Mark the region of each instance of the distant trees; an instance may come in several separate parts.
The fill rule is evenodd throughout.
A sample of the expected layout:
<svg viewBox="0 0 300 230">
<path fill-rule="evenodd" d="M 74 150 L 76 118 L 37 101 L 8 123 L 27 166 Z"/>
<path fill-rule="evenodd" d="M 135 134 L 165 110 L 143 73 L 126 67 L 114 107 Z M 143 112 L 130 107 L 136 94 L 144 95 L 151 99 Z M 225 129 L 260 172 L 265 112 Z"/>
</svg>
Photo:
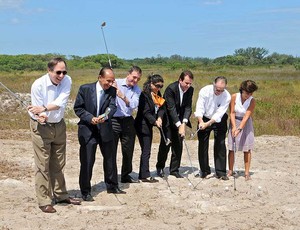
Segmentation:
<svg viewBox="0 0 300 230">
<path fill-rule="evenodd" d="M 40 70 L 44 70 L 46 67 L 47 63 L 51 58 L 55 56 L 55 54 L 35 55 L 21 54 L 23 55 L 0 55 L 0 71 L 9 71 L 7 72 L 14 70 L 29 70 L 33 71 Z"/>
<path fill-rule="evenodd" d="M 240 56 L 244 57 L 248 59 L 258 60 L 262 60 L 269 52 L 268 50 L 264 48 L 254 47 L 249 47 L 245 49 L 242 48 L 238 49 L 237 48 L 234 52 L 234 56 Z"/>
<path fill-rule="evenodd" d="M 280 54 L 275 52 L 270 55 L 268 55 L 269 51 L 268 50 L 264 48 L 254 47 L 249 47 L 245 49 L 243 48 L 237 49 L 235 50 L 233 55 L 228 55 L 223 57 L 219 57 L 213 60 L 213 64 L 218 65 L 242 65 L 240 66 L 247 65 L 294 65 L 297 70 L 298 63 L 300 63 L 300 58 L 296 57 L 291 56 L 293 55 Z"/>
<path fill-rule="evenodd" d="M 102 66 L 108 66 L 108 56 L 105 54 L 101 54 L 83 57 L 78 56 L 74 55 L 67 56 L 59 54 L 32 55 L 26 54 L 20 55 L 0 55 L 0 71 L 4 71 L 8 72 L 13 71 L 41 71 L 46 70 L 47 64 L 51 58 L 59 56 L 63 58 L 68 61 L 68 69 L 92 69 L 99 68 Z M 124 65 L 124 61 L 116 56 L 114 55 L 110 55 L 111 62 L 114 68 L 119 68 Z"/>
<path fill-rule="evenodd" d="M 274 52 L 274 53 L 270 55 L 265 58 L 264 63 L 269 64 L 279 64 L 283 65 L 288 64 L 292 65 L 293 64 L 296 62 L 297 62 L 297 58 L 296 58 L 291 55 L 281 54 Z M 298 60 L 299 62 L 299 57 Z"/>
<path fill-rule="evenodd" d="M 238 66 L 261 65 L 291 65 L 295 67 L 295 69 L 300 70 L 300 58 L 289 55 L 276 53 L 276 52 L 269 55 L 269 51 L 267 49 L 258 47 L 250 47 L 246 48 L 240 48 L 235 50 L 233 54 L 213 59 L 202 57 L 198 57 L 194 58 L 181 56 L 177 54 L 172 55 L 169 57 L 164 57 L 160 55 L 156 57 L 138 58 L 130 60 L 120 59 L 116 55 L 110 54 L 111 63 L 113 68 L 126 68 L 130 65 L 153 66 L 153 65 L 166 67 L 172 70 L 179 69 L 193 69 L 205 66 L 220 66 L 229 65 Z M 47 63 L 52 57 L 61 56 L 67 60 L 69 69 L 91 69 L 100 68 L 104 66 L 108 66 L 108 58 L 107 54 L 99 54 L 82 57 L 74 55 L 67 56 L 58 54 L 51 54 L 37 55 L 23 54 L 21 55 L 0 55 L 0 71 L 42 71 L 46 69 Z"/>
</svg>

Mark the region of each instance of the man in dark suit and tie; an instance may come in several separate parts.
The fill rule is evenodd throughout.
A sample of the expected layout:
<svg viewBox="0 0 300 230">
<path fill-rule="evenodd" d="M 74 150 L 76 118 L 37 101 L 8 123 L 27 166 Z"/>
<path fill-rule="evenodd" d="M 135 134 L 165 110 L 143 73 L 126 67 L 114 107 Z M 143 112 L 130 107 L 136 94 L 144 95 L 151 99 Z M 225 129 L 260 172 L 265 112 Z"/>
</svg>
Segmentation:
<svg viewBox="0 0 300 230">
<path fill-rule="evenodd" d="M 105 67 L 100 70 L 97 82 L 87 84 L 80 86 L 74 106 L 74 110 L 76 114 L 80 119 L 78 126 L 78 135 L 80 146 L 80 171 L 79 182 L 83 200 L 88 201 L 92 201 L 94 200 L 91 194 L 91 184 L 92 172 L 95 160 L 95 155 L 98 144 L 99 146 L 103 157 L 104 179 L 108 193 L 124 194 L 125 192 L 119 189 L 118 184 L 117 173 L 116 156 L 114 148 L 111 118 L 116 110 L 116 89 L 112 85 L 115 79 L 112 69 Z M 111 111 L 106 115 L 107 108 Z"/>
<path fill-rule="evenodd" d="M 171 150 L 172 152 L 170 164 L 170 174 L 178 178 L 182 178 L 182 176 L 179 172 L 183 147 L 183 138 L 185 137 L 186 125 L 191 127 L 190 118 L 192 111 L 192 99 L 194 90 L 191 86 L 193 79 L 193 75 L 191 71 L 183 71 L 179 77 L 178 81 L 170 84 L 166 89 L 164 93 L 164 97 L 166 101 L 167 105 L 167 116 L 169 120 L 170 125 L 171 141 Z M 170 145 L 167 146 L 163 138 L 161 138 L 157 160 L 156 167 L 158 176 L 163 177 L 164 173 L 165 162 L 166 162 L 168 153 L 170 149 Z"/>
</svg>

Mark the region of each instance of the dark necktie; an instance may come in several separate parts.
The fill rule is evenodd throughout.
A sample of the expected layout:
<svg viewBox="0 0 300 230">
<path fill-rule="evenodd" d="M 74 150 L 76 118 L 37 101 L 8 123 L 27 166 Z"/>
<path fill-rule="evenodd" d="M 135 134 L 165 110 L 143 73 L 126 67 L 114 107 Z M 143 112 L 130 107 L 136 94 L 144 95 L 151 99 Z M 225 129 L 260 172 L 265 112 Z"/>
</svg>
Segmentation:
<svg viewBox="0 0 300 230">
<path fill-rule="evenodd" d="M 97 115 L 101 115 L 101 108 L 103 105 L 104 101 L 104 97 L 105 93 L 104 90 L 102 90 L 100 91 L 99 106 L 99 114 Z"/>
</svg>

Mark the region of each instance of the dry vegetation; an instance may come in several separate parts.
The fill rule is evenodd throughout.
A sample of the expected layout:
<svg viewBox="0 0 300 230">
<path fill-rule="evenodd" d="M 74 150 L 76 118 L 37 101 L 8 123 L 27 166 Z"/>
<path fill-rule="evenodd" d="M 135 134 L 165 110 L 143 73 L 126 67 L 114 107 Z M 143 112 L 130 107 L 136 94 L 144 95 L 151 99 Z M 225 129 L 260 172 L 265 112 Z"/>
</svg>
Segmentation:
<svg viewBox="0 0 300 230">
<path fill-rule="evenodd" d="M 216 76 L 222 75 L 228 77 L 228 89 L 230 93 L 234 93 L 238 91 L 240 82 L 247 79 L 251 79 L 257 82 L 259 89 L 254 95 L 257 101 L 257 106 L 254 115 L 254 122 L 256 135 L 270 134 L 271 135 L 300 135 L 300 103 L 298 99 L 300 96 L 300 82 L 299 71 L 290 66 L 282 67 L 209 67 L 201 69 L 192 70 L 195 77 L 193 84 L 195 91 L 193 99 L 193 106 L 194 108 L 200 88 L 211 83 Z M 0 125 L 1 129 L 5 129 L 28 128 L 28 115 L 18 100 L 7 93 L 3 87 L 0 87 Z M 28 101 L 28 95 L 32 82 L 43 74 L 43 72 L 23 72 L 21 73 L 0 73 L 0 81 L 13 91 L 19 93 L 23 100 Z M 80 85 L 86 83 L 96 81 L 97 79 L 98 70 L 84 70 L 68 71 L 73 80 L 73 85 L 66 117 L 72 121 L 76 117 L 72 109 L 73 103 Z M 158 67 L 157 69 L 143 69 L 143 77 L 139 84 L 141 87 L 148 73 L 159 73 L 165 78 L 165 86 L 177 79 L 181 71 L 170 70 Z M 121 78 L 125 77 L 127 70 L 121 69 L 115 69 L 116 77 Z M 74 122 L 70 122 L 68 126 L 69 130 L 75 131 L 76 129 Z M 192 119 L 192 123 L 196 126 L 196 119 Z"/>
</svg>

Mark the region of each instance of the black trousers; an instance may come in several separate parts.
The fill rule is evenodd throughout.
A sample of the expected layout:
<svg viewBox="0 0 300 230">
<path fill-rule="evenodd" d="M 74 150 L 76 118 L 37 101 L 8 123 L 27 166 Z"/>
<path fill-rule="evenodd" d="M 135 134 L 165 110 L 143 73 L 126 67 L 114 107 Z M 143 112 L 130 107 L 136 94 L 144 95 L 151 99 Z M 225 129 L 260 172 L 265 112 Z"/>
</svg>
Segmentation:
<svg viewBox="0 0 300 230">
<path fill-rule="evenodd" d="M 178 129 L 172 126 L 169 130 L 170 135 L 171 139 L 171 145 L 166 146 L 164 141 L 162 137 L 161 137 L 158 154 L 157 157 L 157 162 L 156 166 L 157 170 L 164 169 L 165 165 L 168 155 L 169 150 L 171 149 L 172 155 L 171 153 L 170 167 L 169 169 L 170 173 L 177 172 L 179 172 L 181 161 L 183 146 L 183 140 L 178 133 Z"/>
<path fill-rule="evenodd" d="M 132 164 L 134 149 L 136 133 L 134 125 L 134 119 L 131 115 L 130 117 L 117 118 L 117 117 L 112 118 L 112 124 L 114 136 L 114 143 L 116 151 L 117 151 L 118 145 L 119 139 L 121 143 L 122 157 L 122 161 L 121 178 L 126 178 L 131 173 L 133 169 Z"/>
<path fill-rule="evenodd" d="M 91 193 L 91 181 L 93 172 L 93 168 L 95 161 L 95 155 L 98 144 L 99 145 L 103 158 L 104 179 L 107 189 L 112 189 L 118 187 L 117 167 L 116 162 L 116 157 L 114 147 L 113 140 L 108 142 L 104 142 L 98 137 L 92 137 L 86 145 L 80 145 L 80 169 L 79 182 L 80 188 L 82 195 L 87 195 Z"/>
<path fill-rule="evenodd" d="M 139 179 L 144 179 L 150 177 L 149 162 L 151 154 L 151 149 L 153 136 L 153 132 L 151 130 L 151 133 L 147 134 L 137 133 L 137 134 L 141 148 L 140 166 L 139 169 Z"/>
<path fill-rule="evenodd" d="M 215 132 L 214 133 L 214 159 L 215 171 L 217 176 L 226 176 L 226 148 L 225 141 L 227 130 L 227 123 L 228 115 L 224 114 L 222 118 L 220 123 L 215 123 L 209 127 L 204 130 L 200 130 L 198 133 L 198 157 L 201 171 L 207 173 L 212 173 L 209 164 L 209 157 L 208 153 L 209 145 L 209 140 L 211 131 Z M 203 116 L 203 121 L 206 122 L 211 120 Z"/>
</svg>

